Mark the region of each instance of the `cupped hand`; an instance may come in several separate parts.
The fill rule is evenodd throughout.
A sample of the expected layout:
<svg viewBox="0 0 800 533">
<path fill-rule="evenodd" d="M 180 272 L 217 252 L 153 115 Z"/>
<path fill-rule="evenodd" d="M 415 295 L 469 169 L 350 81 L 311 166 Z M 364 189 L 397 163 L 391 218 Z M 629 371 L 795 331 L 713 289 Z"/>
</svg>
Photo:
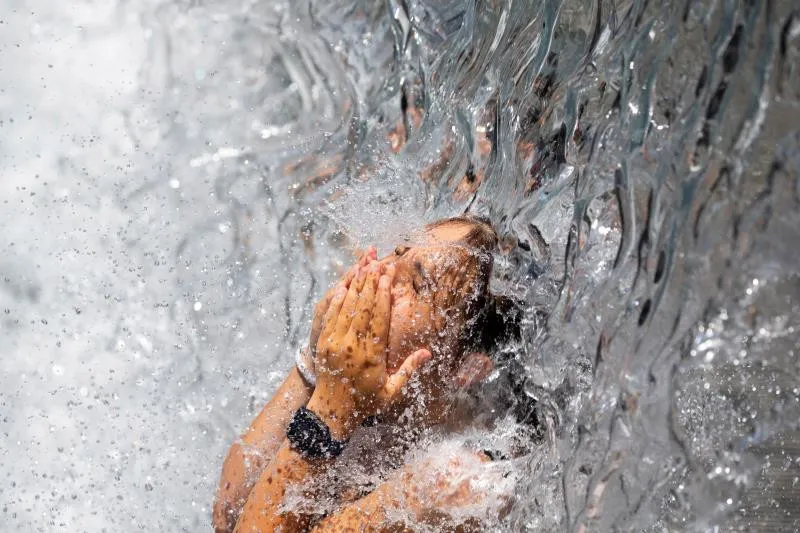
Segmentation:
<svg viewBox="0 0 800 533">
<path fill-rule="evenodd" d="M 395 401 L 410 378 L 432 355 L 427 349 L 419 349 L 407 357 L 397 372 L 390 374 L 387 370 L 387 350 L 389 338 L 391 311 L 391 288 L 396 269 L 391 265 L 385 267 L 373 260 L 366 266 L 360 266 L 348 286 L 341 284 L 337 287 L 326 312 L 316 348 L 316 364 L 318 387 L 321 383 L 329 390 L 347 390 L 358 409 L 367 416 L 381 412 Z"/>
<path fill-rule="evenodd" d="M 330 288 L 315 306 L 312 321 L 308 347 L 311 352 L 312 357 L 315 355 L 317 342 L 324 323 L 325 316 L 336 291 L 341 286 L 348 287 L 356 275 L 359 269 L 367 266 L 372 261 L 376 260 L 377 256 L 377 252 L 375 246 L 370 246 L 358 260 L 345 274 L 337 284 Z"/>
</svg>

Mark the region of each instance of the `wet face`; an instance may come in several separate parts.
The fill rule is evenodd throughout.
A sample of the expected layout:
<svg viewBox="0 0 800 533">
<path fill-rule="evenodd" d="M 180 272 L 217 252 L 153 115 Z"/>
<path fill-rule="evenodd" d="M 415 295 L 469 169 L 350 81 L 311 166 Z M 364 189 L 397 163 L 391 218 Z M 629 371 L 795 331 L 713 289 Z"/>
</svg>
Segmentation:
<svg viewBox="0 0 800 533">
<path fill-rule="evenodd" d="M 454 372 L 460 361 L 461 349 L 459 345 L 469 318 L 487 289 L 490 260 L 488 255 L 462 241 L 474 227 L 473 222 L 456 221 L 429 227 L 419 239 L 400 245 L 381 262 L 394 264 L 396 268 L 389 345 L 388 370 L 394 372 L 409 354 L 420 348 L 428 348 L 434 356 L 427 378 L 432 385 Z"/>
</svg>

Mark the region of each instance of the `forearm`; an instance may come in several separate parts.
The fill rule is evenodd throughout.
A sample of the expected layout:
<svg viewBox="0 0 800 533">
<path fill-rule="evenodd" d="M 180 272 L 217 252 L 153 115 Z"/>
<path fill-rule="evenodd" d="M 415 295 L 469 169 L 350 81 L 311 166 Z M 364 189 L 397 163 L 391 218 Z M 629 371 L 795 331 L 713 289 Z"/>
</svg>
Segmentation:
<svg viewBox="0 0 800 533">
<path fill-rule="evenodd" d="M 288 441 L 284 441 L 273 460 L 263 472 L 250 493 L 235 528 L 236 533 L 269 532 L 280 530 L 284 533 L 298 532 L 307 529 L 306 517 L 292 510 L 282 509 L 283 502 L 289 488 L 303 482 L 314 467 L 300 455 L 292 449 Z"/>
<path fill-rule="evenodd" d="M 313 528 L 313 533 L 337 533 L 341 531 L 356 531 L 374 533 L 392 533 L 413 531 L 400 522 L 391 520 L 388 513 L 389 509 L 399 509 L 400 505 L 397 499 L 394 488 L 391 484 L 385 483 L 366 496 L 357 501 L 343 507 L 334 514 L 327 517 Z"/>
<path fill-rule="evenodd" d="M 428 453 L 427 457 L 406 465 L 368 495 L 355 502 L 345 505 L 322 521 L 313 529 L 313 533 L 347 531 L 386 533 L 413 531 L 424 529 L 444 532 L 491 531 L 508 509 L 513 486 L 505 476 L 505 469 L 496 469 L 485 454 L 458 448 L 441 447 Z M 490 490 L 475 490 L 473 482 L 478 486 L 491 487 Z"/>
<path fill-rule="evenodd" d="M 305 483 L 313 477 L 325 474 L 333 459 L 323 457 L 309 459 L 293 449 L 288 440 L 284 440 L 277 454 L 261 475 L 250 493 L 236 527 L 236 532 L 269 531 L 281 531 L 285 533 L 305 530 L 309 525 L 311 517 L 298 510 L 285 506 L 286 497 L 292 489 Z M 308 403 L 307 408 L 315 413 L 329 428 L 333 437 L 339 440 L 347 440 L 357 425 L 358 418 L 352 417 L 353 407 L 345 400 L 346 396 L 339 391 L 333 392 L 323 385 L 318 385 L 314 394 Z M 316 495 L 312 493 L 312 489 L 308 487 L 302 493 L 303 497 L 313 501 Z M 335 395 L 337 402 L 330 401 Z"/>
<path fill-rule="evenodd" d="M 294 412 L 308 402 L 312 392 L 294 367 L 278 390 L 239 440 L 232 445 L 224 463 L 213 511 L 213 524 L 217 533 L 227 533 L 232 531 L 250 492 L 264 469 L 276 455 L 284 439 L 286 428 Z"/>
</svg>

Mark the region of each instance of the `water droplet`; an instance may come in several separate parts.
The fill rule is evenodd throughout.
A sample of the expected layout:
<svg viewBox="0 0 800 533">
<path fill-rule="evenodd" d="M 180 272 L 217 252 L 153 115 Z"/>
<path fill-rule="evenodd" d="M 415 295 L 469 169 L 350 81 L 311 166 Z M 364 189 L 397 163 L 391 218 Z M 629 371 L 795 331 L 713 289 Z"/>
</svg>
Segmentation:
<svg viewBox="0 0 800 533">
<path fill-rule="evenodd" d="M 197 301 L 196 301 L 193 306 L 194 311 L 199 311 L 201 310 L 203 306 L 201 302 Z"/>
</svg>

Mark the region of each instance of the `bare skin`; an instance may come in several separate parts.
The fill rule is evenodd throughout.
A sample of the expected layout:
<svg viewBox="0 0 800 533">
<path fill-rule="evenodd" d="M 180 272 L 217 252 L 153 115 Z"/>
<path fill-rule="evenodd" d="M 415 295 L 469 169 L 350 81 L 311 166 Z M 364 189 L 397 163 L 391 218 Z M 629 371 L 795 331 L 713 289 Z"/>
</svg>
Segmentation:
<svg viewBox="0 0 800 533">
<path fill-rule="evenodd" d="M 238 441 L 233 443 L 224 462 L 212 518 L 215 531 L 219 532 L 232 531 L 238 519 L 239 514 L 261 472 L 276 454 L 283 441 L 285 430 L 294 412 L 307 403 L 313 391 L 304 382 L 295 367 L 292 370 L 262 411 Z"/>
<path fill-rule="evenodd" d="M 391 286 L 395 269 L 373 262 L 368 269 L 361 269 L 348 286 L 340 284 L 331 300 L 317 345 L 317 385 L 307 407 L 329 427 L 334 438 L 346 441 L 363 420 L 391 404 L 414 373 L 431 355 L 425 350 L 419 350 L 407 357 L 397 372 L 389 374 L 386 368 L 386 353 L 389 335 L 389 320 L 391 304 Z M 262 474 L 250 494 L 236 526 L 235 532 L 265 531 L 301 531 L 309 527 L 309 518 L 294 510 L 286 510 L 283 505 L 288 488 L 303 482 L 309 475 L 320 475 L 331 464 L 327 458 L 310 459 L 295 451 L 286 439 L 275 457 Z"/>
<path fill-rule="evenodd" d="M 467 223 L 453 223 L 430 229 L 410 248 L 403 246 L 377 263 L 373 249 L 318 304 L 312 326 L 317 372 L 317 387 L 307 406 L 324 419 L 338 439 L 350 436 L 368 414 L 380 413 L 390 421 L 401 413 L 409 430 L 453 421 L 448 394 L 483 378 L 491 371 L 491 363 L 483 353 L 457 358 L 458 347 L 453 340 L 463 317 L 463 304 L 475 287 L 476 266 L 463 246 L 455 245 L 471 229 Z M 240 446 L 234 445 L 224 467 L 214 514 L 216 531 L 231 531 L 245 494 L 248 498 L 236 531 L 303 531 L 311 529 L 312 518 L 280 510 L 286 490 L 325 472 L 330 465 L 324 460 L 307 461 L 282 440 L 290 416 L 311 393 L 298 376 L 290 375 L 278 391 L 283 401 L 272 399 L 241 440 L 255 445 L 269 461 L 243 461 Z M 461 468 L 458 460 L 435 483 L 421 482 L 412 469 L 402 469 L 365 497 L 349 502 L 315 526 L 321 530 L 403 531 L 403 525 L 390 523 L 384 511 L 390 508 L 405 508 L 417 522 L 436 522 L 444 531 L 447 513 L 436 511 L 435 505 L 458 506 L 458 498 L 443 503 L 435 498 L 448 479 L 457 479 L 450 470 Z M 403 386 L 416 373 L 414 395 L 404 394 Z M 465 461 L 486 460 L 478 454 L 464 449 L 463 457 Z M 465 502 L 472 497 L 466 486 L 458 493 Z M 434 487 L 434 492 L 424 496 L 424 487 Z M 381 338 L 381 343 L 365 342 L 369 339 Z M 434 352 L 437 358 L 424 366 Z M 425 409 L 412 409 L 421 404 Z M 259 478 L 253 489 L 252 480 Z"/>
<path fill-rule="evenodd" d="M 237 441 L 233 443 L 224 462 L 216 497 L 213 508 L 212 522 L 216 532 L 221 533 L 233 531 L 241 510 L 260 475 L 275 455 L 283 442 L 286 428 L 294 412 L 307 404 L 313 392 L 313 388 L 306 383 L 294 367 L 279 387 L 272 398 Z M 336 289 L 335 285 L 323 297 L 317 305 L 312 323 L 309 345 L 315 349 L 317 340 L 323 325 L 324 316 Z M 345 285 L 349 285 L 359 268 L 367 265 L 369 261 L 376 259 L 376 250 L 371 247 L 345 275 L 342 281 Z"/>
</svg>

